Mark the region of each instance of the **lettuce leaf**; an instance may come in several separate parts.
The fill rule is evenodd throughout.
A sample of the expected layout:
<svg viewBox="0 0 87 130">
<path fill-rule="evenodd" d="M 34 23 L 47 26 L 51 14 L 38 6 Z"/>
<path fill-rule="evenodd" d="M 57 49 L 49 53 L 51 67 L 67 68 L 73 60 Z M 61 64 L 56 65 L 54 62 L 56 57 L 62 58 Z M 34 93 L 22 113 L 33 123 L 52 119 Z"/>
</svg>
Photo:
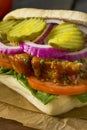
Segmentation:
<svg viewBox="0 0 87 130">
<path fill-rule="evenodd" d="M 82 93 L 84 94 L 75 95 L 75 96 L 80 102 L 85 103 L 87 102 L 87 93 Z"/>
</svg>

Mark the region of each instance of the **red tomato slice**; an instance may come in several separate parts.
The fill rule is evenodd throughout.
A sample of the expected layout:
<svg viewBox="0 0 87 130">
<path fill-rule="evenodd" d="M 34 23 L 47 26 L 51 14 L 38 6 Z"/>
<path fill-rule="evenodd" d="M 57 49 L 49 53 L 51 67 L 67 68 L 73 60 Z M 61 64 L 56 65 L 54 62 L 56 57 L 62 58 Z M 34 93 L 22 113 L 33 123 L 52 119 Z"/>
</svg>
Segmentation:
<svg viewBox="0 0 87 130">
<path fill-rule="evenodd" d="M 85 80 L 81 82 L 81 84 L 73 86 L 67 85 L 69 86 L 65 86 L 59 85 L 57 87 L 57 85 L 51 82 L 44 82 L 39 80 L 35 77 L 33 76 L 31 76 L 27 78 L 29 85 L 34 89 L 46 92 L 51 94 L 64 95 L 72 95 L 79 94 L 87 92 L 87 81 Z"/>
<path fill-rule="evenodd" d="M 0 0 L 0 19 L 4 17 L 5 14 L 9 12 L 12 6 L 13 0 Z"/>
</svg>

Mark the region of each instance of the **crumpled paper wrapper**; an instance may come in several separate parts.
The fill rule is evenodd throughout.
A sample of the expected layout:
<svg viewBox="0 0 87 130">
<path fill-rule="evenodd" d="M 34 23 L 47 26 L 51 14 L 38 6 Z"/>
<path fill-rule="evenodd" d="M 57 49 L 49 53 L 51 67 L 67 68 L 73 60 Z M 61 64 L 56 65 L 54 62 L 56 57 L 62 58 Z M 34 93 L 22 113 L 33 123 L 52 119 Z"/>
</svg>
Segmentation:
<svg viewBox="0 0 87 130">
<path fill-rule="evenodd" d="M 25 126 L 34 128 L 44 130 L 76 130 L 87 130 L 87 107 L 83 107 L 81 108 L 75 109 L 67 113 L 63 114 L 59 116 L 50 116 L 46 114 L 45 114 L 40 111 L 30 103 L 23 97 L 17 93 L 13 91 L 7 87 L 0 83 L 0 117 L 17 121 L 21 123 Z"/>
</svg>

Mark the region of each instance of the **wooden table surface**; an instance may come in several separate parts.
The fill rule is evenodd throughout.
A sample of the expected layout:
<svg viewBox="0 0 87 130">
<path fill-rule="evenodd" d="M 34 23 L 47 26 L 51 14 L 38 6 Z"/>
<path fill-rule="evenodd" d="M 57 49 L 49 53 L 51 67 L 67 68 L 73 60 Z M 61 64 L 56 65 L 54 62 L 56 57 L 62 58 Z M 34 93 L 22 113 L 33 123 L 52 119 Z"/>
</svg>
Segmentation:
<svg viewBox="0 0 87 130">
<path fill-rule="evenodd" d="M 19 0 L 14 0 L 13 8 L 12 9 L 27 7 L 39 8 L 50 9 L 69 9 L 82 11 L 87 12 L 87 0 L 23 0 L 17 1 Z M 31 128 L 26 127 L 19 123 L 15 121 L 8 120 L 1 118 L 0 119 L 0 130 L 36 130 Z"/>
</svg>

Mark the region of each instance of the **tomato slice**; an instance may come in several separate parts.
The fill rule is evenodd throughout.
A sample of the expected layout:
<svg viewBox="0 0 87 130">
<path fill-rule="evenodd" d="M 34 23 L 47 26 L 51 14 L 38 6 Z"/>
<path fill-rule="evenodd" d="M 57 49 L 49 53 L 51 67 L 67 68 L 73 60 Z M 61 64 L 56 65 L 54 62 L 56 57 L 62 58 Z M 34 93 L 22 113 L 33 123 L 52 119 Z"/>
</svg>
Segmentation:
<svg viewBox="0 0 87 130">
<path fill-rule="evenodd" d="M 0 66 L 5 67 L 11 69 L 12 69 L 12 66 L 9 60 L 8 55 L 4 54 L 0 54 Z"/>
<path fill-rule="evenodd" d="M 58 86 L 55 84 L 51 82 L 44 82 L 39 80 L 35 77 L 33 76 L 31 76 L 27 78 L 29 85 L 34 89 L 46 92 L 51 94 L 62 95 L 72 95 L 79 94 L 87 92 L 87 81 L 86 80 L 82 81 L 79 85 L 69 86 L 71 85 L 66 86 L 58 85 Z"/>
</svg>

